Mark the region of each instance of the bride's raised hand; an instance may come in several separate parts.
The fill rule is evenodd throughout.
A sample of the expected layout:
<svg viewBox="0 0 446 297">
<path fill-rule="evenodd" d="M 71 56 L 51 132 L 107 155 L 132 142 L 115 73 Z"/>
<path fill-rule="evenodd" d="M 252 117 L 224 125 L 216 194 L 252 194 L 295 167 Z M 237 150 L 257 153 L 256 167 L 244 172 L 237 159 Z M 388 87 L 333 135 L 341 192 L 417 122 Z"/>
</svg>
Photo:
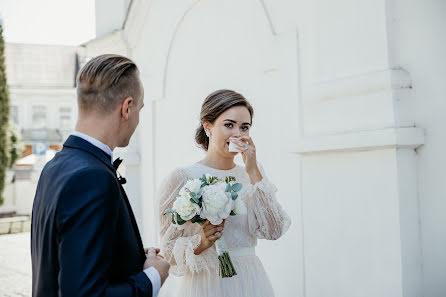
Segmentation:
<svg viewBox="0 0 446 297">
<path fill-rule="evenodd" d="M 194 254 L 198 255 L 200 254 L 205 250 L 212 246 L 215 242 L 218 239 L 222 236 L 224 228 L 225 220 L 219 225 L 212 225 L 207 219 L 203 224 L 202 226 L 201 239 L 200 245 L 194 250 Z"/>
<path fill-rule="evenodd" d="M 231 143 L 232 141 L 241 153 L 243 160 L 245 164 L 245 169 L 249 176 L 253 184 L 262 180 L 261 174 L 257 164 L 256 153 L 256 148 L 254 142 L 250 136 L 239 136 L 241 137 L 231 139 Z"/>
</svg>

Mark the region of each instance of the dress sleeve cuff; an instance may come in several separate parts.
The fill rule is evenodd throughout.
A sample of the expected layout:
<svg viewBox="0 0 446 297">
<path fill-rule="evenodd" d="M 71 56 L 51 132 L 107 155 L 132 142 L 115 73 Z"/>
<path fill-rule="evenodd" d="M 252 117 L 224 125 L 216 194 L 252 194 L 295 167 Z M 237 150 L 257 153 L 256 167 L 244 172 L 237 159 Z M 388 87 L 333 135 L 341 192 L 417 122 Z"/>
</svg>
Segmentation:
<svg viewBox="0 0 446 297">
<path fill-rule="evenodd" d="M 277 187 L 270 181 L 269 181 L 267 177 L 263 176 L 262 180 L 254 184 L 249 186 L 246 193 L 247 196 L 251 196 L 258 190 L 263 191 L 261 192 L 267 193 L 272 195 L 276 193 L 277 191 Z"/>
</svg>

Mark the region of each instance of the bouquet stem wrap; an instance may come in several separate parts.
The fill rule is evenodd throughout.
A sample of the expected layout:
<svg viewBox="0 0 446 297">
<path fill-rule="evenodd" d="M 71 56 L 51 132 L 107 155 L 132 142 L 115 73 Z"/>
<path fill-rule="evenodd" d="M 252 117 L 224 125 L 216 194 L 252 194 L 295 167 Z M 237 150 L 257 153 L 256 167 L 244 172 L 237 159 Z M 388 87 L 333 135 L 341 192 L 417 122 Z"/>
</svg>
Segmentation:
<svg viewBox="0 0 446 297">
<path fill-rule="evenodd" d="M 225 241 L 223 237 L 221 237 L 215 241 L 216 250 L 218 255 L 219 263 L 219 275 L 223 278 L 231 277 L 235 275 L 237 275 L 235 268 L 230 257 L 228 248 Z"/>
</svg>

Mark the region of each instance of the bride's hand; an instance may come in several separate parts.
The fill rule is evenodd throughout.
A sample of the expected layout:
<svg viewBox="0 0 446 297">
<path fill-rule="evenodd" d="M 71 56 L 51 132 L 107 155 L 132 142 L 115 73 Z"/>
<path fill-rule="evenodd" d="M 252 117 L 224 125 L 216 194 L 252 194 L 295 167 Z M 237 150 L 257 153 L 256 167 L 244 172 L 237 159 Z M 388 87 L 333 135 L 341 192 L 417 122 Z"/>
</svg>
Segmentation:
<svg viewBox="0 0 446 297">
<path fill-rule="evenodd" d="M 200 245 L 194 250 L 194 254 L 198 255 L 200 254 L 205 250 L 212 246 L 216 240 L 220 238 L 224 229 L 225 220 L 219 225 L 216 226 L 211 224 L 207 219 L 202 226 L 201 239 Z"/>
<path fill-rule="evenodd" d="M 242 137 L 230 139 L 236 146 L 238 150 L 240 150 L 243 160 L 245 164 L 245 169 L 249 176 L 252 184 L 254 184 L 262 180 L 261 174 L 257 164 L 256 155 L 256 148 L 253 141 L 251 137 L 247 136 L 240 136 Z"/>
</svg>

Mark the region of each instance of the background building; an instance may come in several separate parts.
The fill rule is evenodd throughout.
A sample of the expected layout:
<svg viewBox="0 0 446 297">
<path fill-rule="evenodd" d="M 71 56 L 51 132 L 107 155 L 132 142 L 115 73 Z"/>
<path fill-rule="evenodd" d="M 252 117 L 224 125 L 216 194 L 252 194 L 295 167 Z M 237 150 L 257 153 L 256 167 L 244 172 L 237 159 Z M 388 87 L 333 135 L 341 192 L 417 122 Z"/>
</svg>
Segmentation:
<svg viewBox="0 0 446 297">
<path fill-rule="evenodd" d="M 43 145 L 56 150 L 60 150 L 61 146 L 66 138 L 73 129 L 76 121 L 77 113 L 75 82 L 75 77 L 78 67 L 77 46 L 34 45 L 26 44 L 15 44 L 7 43 L 5 53 L 7 74 L 11 100 L 11 119 L 21 127 L 25 144 L 27 148 L 24 154 L 25 156 L 31 154 L 34 147 Z"/>
<path fill-rule="evenodd" d="M 21 158 L 17 161 L 13 172 L 14 178 L 8 180 L 5 192 L 5 203 L 2 207 L 3 211 L 14 212 L 21 214 L 31 214 L 33 197 L 41 171 L 46 162 L 52 158 L 55 152 L 61 149 L 63 143 L 74 128 L 77 116 L 77 109 L 75 83 L 75 77 L 81 62 L 77 54 L 78 46 L 36 45 L 6 43 L 5 52 L 5 58 L 11 105 L 11 119 L 20 127 L 24 143 L 26 147 Z"/>
</svg>

